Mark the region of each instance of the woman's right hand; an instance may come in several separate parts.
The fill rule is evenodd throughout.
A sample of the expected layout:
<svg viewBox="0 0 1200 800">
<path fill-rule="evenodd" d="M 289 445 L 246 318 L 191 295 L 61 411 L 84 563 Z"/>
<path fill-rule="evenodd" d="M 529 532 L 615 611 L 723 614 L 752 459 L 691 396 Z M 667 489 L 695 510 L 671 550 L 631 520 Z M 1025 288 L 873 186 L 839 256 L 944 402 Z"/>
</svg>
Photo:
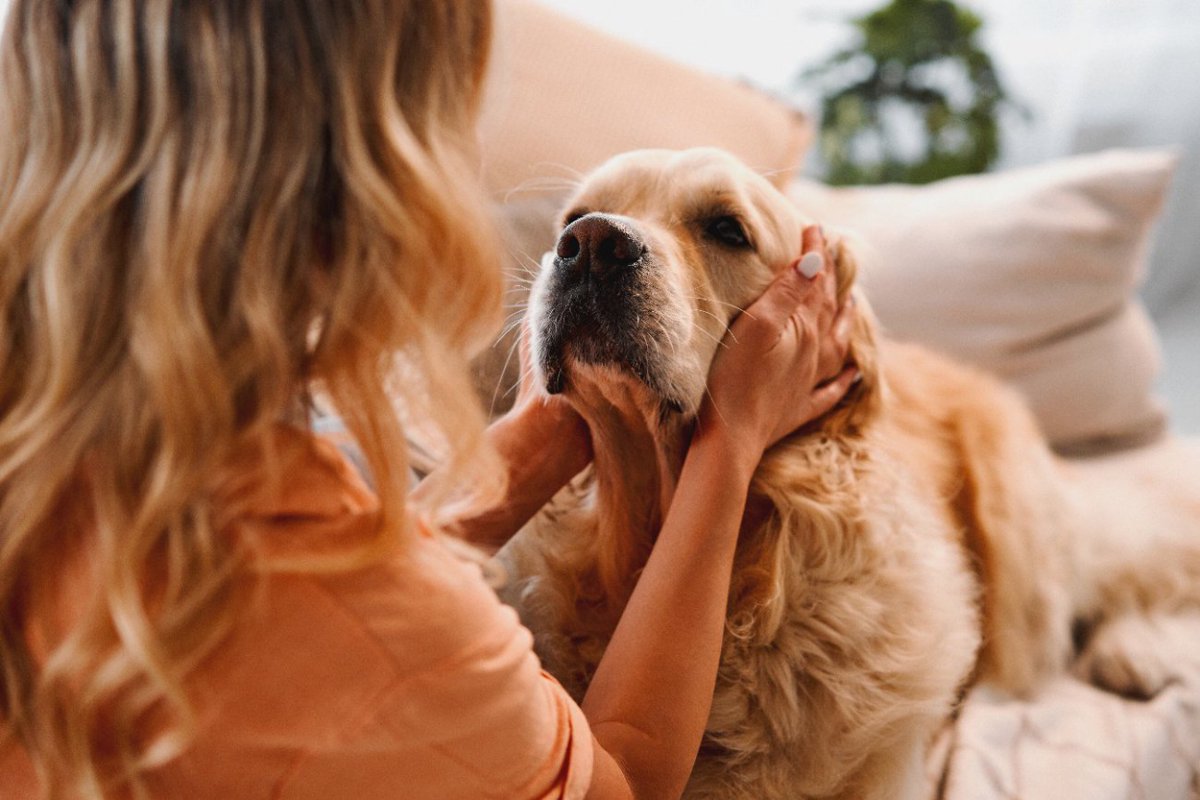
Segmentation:
<svg viewBox="0 0 1200 800">
<path fill-rule="evenodd" d="M 630 798 L 679 797 L 692 770 L 710 712 L 718 668 L 735 553 L 752 473 L 765 448 L 835 406 L 853 382 L 854 370 L 844 370 L 852 311 L 838 312 L 834 271 L 827 267 L 810 280 L 792 266 L 735 323 L 709 374 L 709 393 L 656 540 L 581 704 L 598 746 L 589 800 L 626 800 Z M 803 254 L 833 264 L 818 230 L 812 227 L 803 233 Z"/>
<path fill-rule="evenodd" d="M 854 312 L 852 300 L 839 311 L 833 262 L 820 229 L 813 225 L 803 231 L 801 258 L 791 265 L 734 321 L 710 369 L 706 402 L 701 409 L 697 436 L 728 434 L 756 463 L 766 449 L 784 437 L 832 409 L 841 400 L 857 376 L 857 370 L 845 367 Z M 807 255 L 807 264 L 820 257 L 821 270 L 809 279 L 798 268 Z"/>
</svg>

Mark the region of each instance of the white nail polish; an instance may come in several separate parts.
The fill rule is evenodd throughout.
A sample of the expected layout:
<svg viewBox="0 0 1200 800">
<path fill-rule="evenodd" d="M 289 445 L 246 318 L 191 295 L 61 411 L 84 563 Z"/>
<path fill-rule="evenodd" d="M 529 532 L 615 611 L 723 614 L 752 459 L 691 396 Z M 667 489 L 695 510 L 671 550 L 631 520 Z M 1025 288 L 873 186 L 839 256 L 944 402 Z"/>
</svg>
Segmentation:
<svg viewBox="0 0 1200 800">
<path fill-rule="evenodd" d="M 796 267 L 798 271 L 808 279 L 814 278 L 823 269 L 823 258 L 818 252 L 809 252 L 802 257 Z"/>
</svg>

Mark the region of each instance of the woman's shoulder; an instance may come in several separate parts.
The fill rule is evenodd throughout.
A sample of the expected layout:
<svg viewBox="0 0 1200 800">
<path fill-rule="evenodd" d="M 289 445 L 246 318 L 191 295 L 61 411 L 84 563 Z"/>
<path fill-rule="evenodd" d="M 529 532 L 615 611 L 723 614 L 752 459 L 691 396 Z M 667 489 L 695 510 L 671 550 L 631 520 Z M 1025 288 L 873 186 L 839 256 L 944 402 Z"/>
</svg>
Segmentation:
<svg viewBox="0 0 1200 800">
<path fill-rule="evenodd" d="M 586 725 L 564 693 L 543 675 L 532 649 L 532 637 L 486 582 L 479 565 L 456 555 L 436 536 L 415 532 L 393 549 L 359 566 L 331 571 L 270 571 L 249 575 L 244 604 L 227 639 L 196 675 L 192 686 L 209 722 L 188 761 L 197 764 L 235 757 L 223 752 L 237 744 L 242 759 L 270 753 L 257 745 L 291 746 L 306 765 L 297 774 L 334 769 L 343 758 L 371 760 L 387 752 L 391 773 L 402 772 L 418 783 L 433 781 L 434 773 L 417 780 L 427 766 L 439 774 L 461 772 L 465 763 L 477 764 L 483 775 L 501 775 L 514 786 L 533 775 L 557 776 L 576 727 L 589 745 Z M 338 449 L 318 441 L 295 441 L 288 462 L 297 476 L 287 491 L 265 504 L 263 494 L 241 523 L 254 529 L 235 533 L 262 540 L 302 538 L 318 542 L 361 534 L 353 530 L 377 511 Z M 293 496 L 302 488 L 343 498 L 341 503 Z"/>
<path fill-rule="evenodd" d="M 373 524 L 379 509 L 378 499 L 356 467 L 331 439 L 296 427 L 280 424 L 237 450 L 223 468 L 214 488 L 214 507 L 222 527 L 252 546 L 262 545 L 268 552 L 273 548 L 317 546 L 321 531 L 333 536 L 350 537 Z"/>
</svg>

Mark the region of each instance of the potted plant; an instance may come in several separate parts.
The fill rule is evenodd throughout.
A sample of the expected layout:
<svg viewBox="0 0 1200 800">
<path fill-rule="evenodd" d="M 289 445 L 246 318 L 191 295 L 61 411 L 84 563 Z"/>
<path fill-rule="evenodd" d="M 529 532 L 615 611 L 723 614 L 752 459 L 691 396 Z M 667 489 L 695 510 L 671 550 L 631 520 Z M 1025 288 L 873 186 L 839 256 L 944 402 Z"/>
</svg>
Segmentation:
<svg viewBox="0 0 1200 800">
<path fill-rule="evenodd" d="M 881 8 L 854 20 L 858 40 L 801 76 L 823 88 L 820 149 L 827 168 L 826 182 L 840 185 L 890 182 L 925 183 L 954 175 L 983 172 L 996 160 L 1000 150 L 998 112 L 1009 101 L 991 59 L 978 42 L 983 20 L 950 0 L 892 0 Z"/>
</svg>

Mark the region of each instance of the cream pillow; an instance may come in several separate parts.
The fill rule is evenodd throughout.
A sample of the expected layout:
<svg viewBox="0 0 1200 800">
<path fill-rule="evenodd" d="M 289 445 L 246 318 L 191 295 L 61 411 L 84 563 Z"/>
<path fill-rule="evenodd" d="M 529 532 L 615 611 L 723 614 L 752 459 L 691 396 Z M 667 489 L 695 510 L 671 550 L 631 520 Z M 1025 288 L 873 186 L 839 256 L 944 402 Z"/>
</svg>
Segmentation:
<svg viewBox="0 0 1200 800">
<path fill-rule="evenodd" d="M 482 164 L 488 187 L 500 198 L 515 188 L 541 188 L 577 178 L 619 152 L 650 147 L 678 149 L 705 145 L 725 148 L 782 186 L 791 179 L 802 160 L 813 133 L 807 117 L 767 95 L 733 81 L 703 73 L 596 30 L 529 0 L 498 0 L 494 58 L 490 69 L 480 129 Z"/>
<path fill-rule="evenodd" d="M 1165 429 L 1165 412 L 1152 391 L 1162 361 L 1157 337 L 1135 292 L 1143 273 L 1152 225 L 1159 214 L 1177 158 L 1171 152 L 1115 150 L 1004 172 L 951 179 L 925 186 L 891 186 L 833 189 L 808 180 L 795 181 L 789 195 L 806 212 L 827 223 L 846 228 L 863 241 L 863 283 L 883 325 L 891 336 L 924 343 L 990 370 L 1013 383 L 1026 395 L 1046 434 L 1061 452 L 1095 452 L 1149 440 Z"/>
</svg>

